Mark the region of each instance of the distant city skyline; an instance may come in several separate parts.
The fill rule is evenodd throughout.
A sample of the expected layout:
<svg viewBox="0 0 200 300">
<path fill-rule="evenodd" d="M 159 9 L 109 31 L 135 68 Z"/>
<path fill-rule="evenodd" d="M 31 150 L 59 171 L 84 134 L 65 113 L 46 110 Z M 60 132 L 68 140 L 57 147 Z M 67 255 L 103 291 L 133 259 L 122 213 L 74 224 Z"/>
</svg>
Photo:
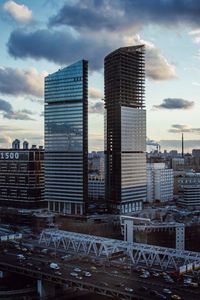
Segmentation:
<svg viewBox="0 0 200 300">
<path fill-rule="evenodd" d="M 10 147 L 12 140 L 18 138 L 22 140 L 27 139 L 33 144 L 43 144 L 44 136 L 44 97 L 43 93 L 44 85 L 44 77 L 78 60 L 85 59 L 89 60 L 89 151 L 96 150 L 103 150 L 103 100 L 104 95 L 103 76 L 103 59 L 111 51 L 120 47 L 141 44 L 146 44 L 146 98 L 147 120 L 147 137 L 158 142 L 161 146 L 161 151 L 173 149 L 181 150 L 181 133 L 184 132 L 185 142 L 185 153 L 194 148 L 200 148 L 200 124 L 199 120 L 200 104 L 199 100 L 200 88 L 200 22 L 198 13 L 200 8 L 200 1 L 180 1 L 138 0 L 134 1 L 126 0 L 83 0 L 33 0 L 20 0 L 14 1 L 1 1 L 0 10 L 1 41 L 0 70 L 0 114 L 1 124 L 0 147 Z"/>
</svg>

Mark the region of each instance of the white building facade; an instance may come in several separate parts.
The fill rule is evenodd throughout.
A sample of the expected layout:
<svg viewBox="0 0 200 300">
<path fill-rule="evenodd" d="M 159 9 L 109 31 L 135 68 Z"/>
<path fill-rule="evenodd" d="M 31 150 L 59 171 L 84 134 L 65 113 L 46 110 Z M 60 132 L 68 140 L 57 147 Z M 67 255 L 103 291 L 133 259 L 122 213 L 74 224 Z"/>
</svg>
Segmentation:
<svg viewBox="0 0 200 300">
<path fill-rule="evenodd" d="M 187 172 L 184 176 L 179 179 L 179 189 L 181 193 L 182 191 L 182 196 L 178 201 L 180 205 L 190 209 L 199 209 L 200 207 L 200 173 L 191 172 Z"/>
<path fill-rule="evenodd" d="M 169 201 L 173 199 L 173 185 L 174 181 L 173 176 L 173 170 L 171 169 L 166 168 L 166 167 L 165 163 L 147 163 L 147 202 L 152 202 L 156 200 L 163 202 Z"/>
</svg>

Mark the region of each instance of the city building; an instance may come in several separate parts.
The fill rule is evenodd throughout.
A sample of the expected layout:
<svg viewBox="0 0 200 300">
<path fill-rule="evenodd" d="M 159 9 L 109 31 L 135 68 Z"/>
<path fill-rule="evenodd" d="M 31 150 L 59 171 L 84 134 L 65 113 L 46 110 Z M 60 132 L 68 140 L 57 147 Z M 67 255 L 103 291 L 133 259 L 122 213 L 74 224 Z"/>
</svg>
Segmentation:
<svg viewBox="0 0 200 300">
<path fill-rule="evenodd" d="M 147 200 L 148 202 L 152 202 L 156 200 L 158 200 L 162 202 L 168 201 L 173 199 L 173 180 L 174 182 L 173 174 L 173 170 L 171 169 L 166 168 L 166 167 L 165 163 L 147 163 Z"/>
<path fill-rule="evenodd" d="M 186 172 L 185 175 L 179 178 L 179 191 L 181 195 L 179 198 L 178 203 L 180 205 L 186 208 L 193 209 L 200 209 L 200 173 L 195 173 L 197 172 L 189 171 L 191 172 Z"/>
<path fill-rule="evenodd" d="M 104 167 L 105 163 L 104 158 L 104 152 L 102 151 L 97 151 L 99 152 L 92 151 L 94 152 L 89 153 L 88 158 L 88 170 L 89 174 L 100 175 L 102 177 L 104 177 Z"/>
<path fill-rule="evenodd" d="M 146 112 L 144 108 L 145 78 L 145 63 L 144 59 L 145 51 L 143 44 L 138 46 L 124 47 L 118 49 L 106 56 L 104 67 L 105 91 L 105 161 L 106 167 L 105 172 L 106 178 L 106 200 L 111 211 L 119 213 L 127 213 L 137 211 L 142 209 L 142 204 L 146 199 Z"/>
<path fill-rule="evenodd" d="M 0 207 L 7 207 L 19 209 L 34 209 L 41 208 L 45 207 L 44 194 L 44 151 L 43 147 L 37 148 L 34 144 L 29 150 L 28 146 L 28 142 L 24 141 L 22 150 L 20 147 L 20 140 L 15 140 L 12 144 L 12 149 L 0 149 Z"/>
<path fill-rule="evenodd" d="M 195 158 L 200 158 L 200 149 L 192 149 L 192 156 Z"/>
<path fill-rule="evenodd" d="M 185 168 L 185 162 L 184 158 L 179 157 L 179 158 L 177 157 L 175 158 L 171 158 L 171 166 L 174 171 L 183 171 Z"/>
<path fill-rule="evenodd" d="M 88 190 L 88 61 L 82 60 L 49 75 L 45 79 L 45 198 L 48 203 L 48 210 L 65 214 L 80 215 L 85 214 L 87 210 Z"/>
<path fill-rule="evenodd" d="M 88 197 L 89 195 L 90 202 L 100 203 L 104 203 L 105 195 L 105 184 L 104 177 L 103 177 L 99 175 L 95 176 L 91 175 L 89 175 L 88 180 Z"/>
</svg>

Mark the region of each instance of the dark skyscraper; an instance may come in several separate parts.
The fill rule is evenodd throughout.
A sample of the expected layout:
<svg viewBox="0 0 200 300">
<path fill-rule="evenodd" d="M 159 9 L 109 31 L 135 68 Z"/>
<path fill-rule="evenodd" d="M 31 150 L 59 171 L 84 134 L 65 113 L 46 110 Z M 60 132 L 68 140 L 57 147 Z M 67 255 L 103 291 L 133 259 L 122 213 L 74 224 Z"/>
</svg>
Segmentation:
<svg viewBox="0 0 200 300">
<path fill-rule="evenodd" d="M 77 62 L 50 75 L 45 78 L 45 199 L 48 203 L 49 210 L 66 214 L 74 214 L 81 215 L 86 212 L 88 183 L 88 92 L 88 62 L 84 60 Z"/>
<path fill-rule="evenodd" d="M 106 166 L 106 197 L 108 204 L 111 209 L 118 209 L 123 213 L 135 211 L 142 209 L 142 202 L 146 200 L 146 112 L 144 109 L 145 79 L 144 45 L 119 48 L 105 57 L 105 144 Z"/>
</svg>

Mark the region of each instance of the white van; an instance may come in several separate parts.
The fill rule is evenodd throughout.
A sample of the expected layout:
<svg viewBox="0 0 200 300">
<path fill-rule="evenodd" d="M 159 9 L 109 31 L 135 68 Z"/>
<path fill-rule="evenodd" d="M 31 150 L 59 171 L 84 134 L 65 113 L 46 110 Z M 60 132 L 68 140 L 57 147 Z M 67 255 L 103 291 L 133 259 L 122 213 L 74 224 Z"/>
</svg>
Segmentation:
<svg viewBox="0 0 200 300">
<path fill-rule="evenodd" d="M 50 265 L 50 268 L 54 269 L 59 270 L 60 268 L 57 263 L 53 263 L 53 261 Z"/>
</svg>

